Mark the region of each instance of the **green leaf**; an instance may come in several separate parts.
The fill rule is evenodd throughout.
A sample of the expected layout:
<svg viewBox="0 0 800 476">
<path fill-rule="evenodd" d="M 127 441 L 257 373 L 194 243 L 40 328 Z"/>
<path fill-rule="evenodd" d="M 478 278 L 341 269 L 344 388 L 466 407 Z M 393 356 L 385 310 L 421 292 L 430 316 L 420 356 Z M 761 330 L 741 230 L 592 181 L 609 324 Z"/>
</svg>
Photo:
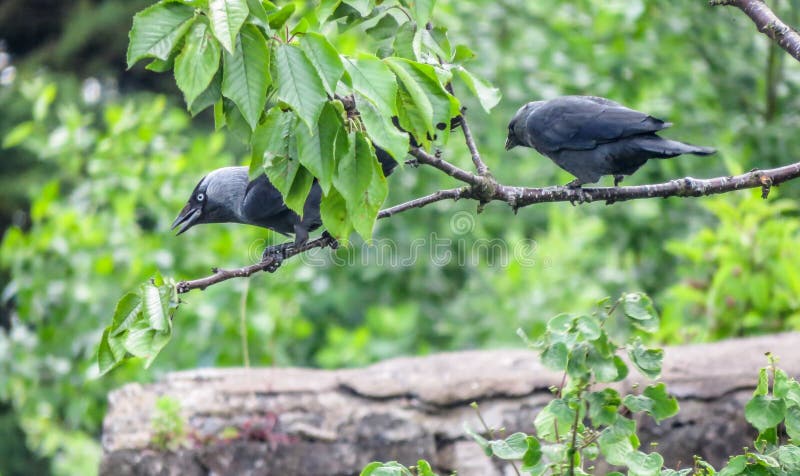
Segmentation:
<svg viewBox="0 0 800 476">
<path fill-rule="evenodd" d="M 375 160 L 370 153 L 370 145 L 360 132 L 350 134 L 349 139 L 350 149 L 340 156 L 336 173 L 333 180 L 334 185 L 348 203 L 358 204 L 371 185 L 374 168 L 371 162 Z"/>
<path fill-rule="evenodd" d="M 305 168 L 301 166 L 298 169 L 289 191 L 284 197 L 284 201 L 288 207 L 297 213 L 302 217 L 303 213 L 303 208 L 314 180 L 313 175 Z"/>
<path fill-rule="evenodd" d="M 392 122 L 391 117 L 382 115 L 375 105 L 365 98 L 359 93 L 355 93 L 355 99 L 357 108 L 366 131 L 373 143 L 384 149 L 398 162 L 402 161 L 408 153 L 409 149 L 409 139 L 408 134 L 400 131 Z"/>
<path fill-rule="evenodd" d="M 786 410 L 784 400 L 767 395 L 756 395 L 745 405 L 745 419 L 761 432 L 767 429 L 778 425 L 784 418 Z"/>
<path fill-rule="evenodd" d="M 673 416 L 678 413 L 679 408 L 677 400 L 666 392 L 666 386 L 662 383 L 648 386 L 641 396 L 628 395 L 623 399 L 623 403 L 630 411 L 635 413 L 644 411 L 651 415 L 657 422 Z"/>
<path fill-rule="evenodd" d="M 189 106 L 189 111 L 193 117 L 207 108 L 212 106 L 221 99 L 222 70 L 220 68 L 217 72 L 207 88 L 201 93 L 197 97 Z"/>
<path fill-rule="evenodd" d="M 544 366 L 552 370 L 558 371 L 562 371 L 566 370 L 568 358 L 568 349 L 565 343 L 561 342 L 556 342 L 545 348 L 541 355 L 541 361 Z"/>
<path fill-rule="evenodd" d="M 112 322 L 110 335 L 114 336 L 119 334 L 130 328 L 134 321 L 138 319 L 142 308 L 142 299 L 137 293 L 126 293 L 118 302 L 115 309 Z"/>
<path fill-rule="evenodd" d="M 416 467 L 418 476 L 437 476 L 433 471 L 430 465 L 427 461 L 423 460 L 418 460 Z"/>
<path fill-rule="evenodd" d="M 643 346 L 640 340 L 636 339 L 632 345 L 628 349 L 628 354 L 635 367 L 644 375 L 652 379 L 657 379 L 661 372 L 663 357 L 663 349 L 649 349 Z"/>
<path fill-rule="evenodd" d="M 175 61 L 175 77 L 177 85 L 184 95 L 187 105 L 191 105 L 199 95 L 208 88 L 219 67 L 221 51 L 217 42 L 208 32 L 205 22 L 196 22 L 192 27 L 187 37 L 184 48 Z"/>
<path fill-rule="evenodd" d="M 456 45 L 453 58 L 453 62 L 458 64 L 470 61 L 476 57 L 476 55 L 471 49 L 464 45 Z"/>
<path fill-rule="evenodd" d="M 610 464 L 623 466 L 627 464 L 627 457 L 639 447 L 639 442 L 636 436 L 636 425 L 634 421 L 623 417 L 618 417 L 614 424 L 604 429 L 601 433 L 598 439 L 598 444 L 602 453 Z"/>
<path fill-rule="evenodd" d="M 350 79 L 353 90 L 370 101 L 379 112 L 381 116 L 390 117 L 397 115 L 397 85 L 395 76 L 383 62 L 373 55 L 361 55 L 355 59 L 344 57 L 344 65 Z"/>
<path fill-rule="evenodd" d="M 588 413 L 593 425 L 596 427 L 603 425 L 611 425 L 616 421 L 618 409 L 621 403 L 619 393 L 615 390 L 607 388 L 601 391 L 591 392 L 586 397 L 589 405 L 589 409 Z"/>
<path fill-rule="evenodd" d="M 458 114 L 460 105 L 456 99 L 447 92 L 439 82 L 437 72 L 432 66 L 403 59 L 390 57 L 384 60 L 394 72 L 407 92 L 414 105 L 418 110 L 427 130 L 428 135 L 435 141 L 442 144 L 446 143 L 450 132 L 450 121 L 452 117 Z M 424 142 L 426 137 L 417 137 L 418 142 Z"/>
<path fill-rule="evenodd" d="M 148 64 L 145 67 L 147 70 L 159 73 L 162 73 L 173 69 L 174 65 L 175 56 L 174 51 L 166 61 L 159 59 L 154 59 Z"/>
<path fill-rule="evenodd" d="M 292 158 L 287 155 L 283 155 L 274 158 L 264 169 L 270 181 L 281 193 L 284 198 L 289 194 L 297 173 L 300 168 L 299 163 L 295 158 Z M 297 213 L 302 213 L 302 203 L 299 209 L 293 208 Z"/>
<path fill-rule="evenodd" d="M 428 22 L 430 21 L 435 4 L 435 0 L 401 0 L 402 4 L 412 9 L 412 14 L 415 20 L 420 27 L 425 27 Z"/>
<path fill-rule="evenodd" d="M 388 13 L 383 15 L 375 25 L 365 30 L 366 33 L 377 40 L 383 40 L 394 37 L 397 33 L 400 26 L 396 19 Z"/>
<path fill-rule="evenodd" d="M 278 107 L 272 107 L 265 116 L 264 120 L 253 133 L 251 141 L 251 159 L 250 176 L 254 177 L 263 173 L 264 166 L 269 166 L 277 157 L 288 157 L 288 139 L 295 129 L 296 117 L 293 113 L 283 111 Z"/>
<path fill-rule="evenodd" d="M 478 100 L 484 110 L 488 113 L 498 104 L 502 96 L 498 88 L 492 86 L 488 82 L 476 77 L 464 68 L 459 66 L 456 71 L 469 90 L 473 93 Z"/>
<path fill-rule="evenodd" d="M 266 41 L 258 29 L 252 25 L 245 25 L 242 29 L 237 41 L 235 49 L 232 54 L 226 52 L 223 56 L 224 67 L 222 85 L 222 94 L 234 102 L 252 130 L 255 129 L 266 103 L 266 93 L 271 80 L 269 73 L 269 67 L 270 59 Z"/>
<path fill-rule="evenodd" d="M 344 198 L 335 188 L 331 188 L 330 192 L 322 198 L 320 210 L 323 223 L 327 231 L 340 242 L 345 242 L 351 233 L 352 227 L 347 212 L 346 202 Z"/>
<path fill-rule="evenodd" d="M 753 395 L 767 395 L 769 391 L 769 379 L 766 367 L 759 369 L 759 374 L 758 383 L 756 388 Z"/>
<path fill-rule="evenodd" d="M 786 410 L 785 421 L 786 432 L 789 436 L 795 443 L 795 444 L 800 443 L 800 407 L 795 406 L 791 406 Z"/>
<path fill-rule="evenodd" d="M 540 462 L 542 455 L 541 445 L 537 439 L 532 436 L 527 436 L 526 441 L 528 447 L 522 459 L 522 471 L 530 471 L 530 469 L 534 467 Z"/>
<path fill-rule="evenodd" d="M 171 326 L 169 316 L 169 307 L 168 296 L 164 296 L 164 288 L 150 284 L 146 284 L 142 286 L 142 293 L 143 315 L 148 321 L 151 328 L 160 331 L 168 330 Z"/>
<path fill-rule="evenodd" d="M 309 32 L 303 36 L 300 44 L 303 51 L 316 70 L 328 95 L 333 98 L 338 83 L 344 73 L 344 66 L 337 51 L 323 35 L 315 32 Z"/>
<path fill-rule="evenodd" d="M 293 3 L 288 3 L 278 10 L 268 15 L 269 21 L 269 26 L 274 30 L 280 30 L 285 24 L 294 12 L 297 6 Z"/>
<path fill-rule="evenodd" d="M 586 362 L 587 365 L 594 374 L 597 381 L 602 382 L 611 382 L 619 380 L 619 370 L 617 364 L 613 355 L 602 355 L 595 347 L 590 345 L 587 353 Z"/>
<path fill-rule="evenodd" d="M 330 17 L 340 4 L 342 0 L 320 0 L 319 4 L 316 8 L 316 15 L 319 23 L 322 24 Z"/>
<path fill-rule="evenodd" d="M 117 358 L 111 348 L 109 340 L 109 328 L 106 328 L 102 336 L 100 344 L 98 348 L 97 361 L 98 368 L 100 375 L 103 375 L 110 371 L 120 364 L 121 360 Z"/>
<path fill-rule="evenodd" d="M 501 459 L 510 460 L 518 460 L 522 459 L 528 449 L 527 436 L 525 433 L 517 432 L 502 440 L 493 440 L 489 442 L 493 455 Z"/>
<path fill-rule="evenodd" d="M 360 163 L 357 167 L 359 171 L 355 173 L 360 173 L 361 164 L 365 163 L 372 168 L 371 177 L 368 187 L 357 197 L 356 201 L 347 201 L 348 214 L 355 229 L 365 241 L 371 240 L 372 232 L 377 215 L 388 194 L 388 186 L 380 165 L 376 158 L 374 149 L 370 143 L 363 134 L 357 131 L 355 145 L 356 161 Z"/>
<path fill-rule="evenodd" d="M 2 145 L 3 148 L 9 148 L 17 146 L 24 142 L 35 130 L 35 123 L 32 121 L 26 121 L 18 124 L 11 129 L 5 136 Z"/>
<path fill-rule="evenodd" d="M 488 456 L 492 456 L 493 452 L 489 443 L 483 436 L 473 430 L 465 423 L 464 428 L 465 433 L 469 436 L 483 449 L 484 453 Z"/>
<path fill-rule="evenodd" d="M 363 17 L 368 16 L 372 11 L 374 7 L 374 0 L 343 0 L 343 3 L 349 5 L 355 9 Z"/>
<path fill-rule="evenodd" d="M 417 60 L 419 56 L 420 46 L 419 35 L 417 35 L 417 25 L 413 22 L 407 22 L 402 24 L 395 34 L 392 46 L 395 56 L 411 60 Z"/>
<path fill-rule="evenodd" d="M 269 35 L 270 30 L 269 23 L 269 19 L 266 10 L 260 0 L 246 0 L 250 16 L 250 22 L 251 22 L 264 30 Z"/>
<path fill-rule="evenodd" d="M 800 472 L 800 447 L 792 445 L 785 445 L 778 448 L 776 456 L 782 468 L 787 471 L 797 474 Z"/>
<path fill-rule="evenodd" d="M 568 433 L 575 417 L 575 410 L 569 407 L 568 403 L 562 399 L 553 399 L 539 412 L 534 421 L 536 432 L 540 439 L 552 442 L 556 442 L 556 434 L 563 436 Z"/>
<path fill-rule="evenodd" d="M 132 27 L 129 34 L 129 44 L 127 52 L 127 65 L 129 69 L 142 58 L 151 57 L 167 61 L 172 51 L 180 40 L 190 27 L 194 18 L 194 8 L 174 2 L 156 4 L 141 11 L 134 16 Z"/>
<path fill-rule="evenodd" d="M 658 329 L 659 325 L 659 318 L 650 298 L 645 293 L 628 293 L 623 295 L 622 300 L 622 308 L 624 313 L 631 321 L 633 325 L 646 332 L 652 333 Z"/>
<path fill-rule="evenodd" d="M 312 132 L 327 99 L 327 96 L 321 80 L 314 67 L 305 54 L 299 47 L 289 44 L 282 44 L 275 48 L 275 58 L 277 89 L 277 95 L 279 99 L 289 105 Z"/>
<path fill-rule="evenodd" d="M 627 464 L 629 471 L 629 476 L 659 476 L 661 473 L 661 469 L 664 463 L 663 457 L 657 453 L 646 454 L 639 451 L 632 451 L 627 457 Z"/>
<path fill-rule="evenodd" d="M 208 13 L 212 30 L 214 35 L 229 54 L 234 54 L 237 36 L 245 21 L 249 13 L 249 9 L 246 0 L 209 0 L 209 6 Z"/>
<path fill-rule="evenodd" d="M 319 117 L 317 134 L 313 135 L 307 128 L 296 128 L 296 133 L 299 162 L 310 171 L 318 180 L 323 193 L 327 195 L 333 183 L 333 176 L 339 154 L 347 152 L 347 147 L 337 149 L 337 138 L 339 134 L 346 136 L 346 132 L 341 116 L 331 103 L 326 103 Z"/>
</svg>

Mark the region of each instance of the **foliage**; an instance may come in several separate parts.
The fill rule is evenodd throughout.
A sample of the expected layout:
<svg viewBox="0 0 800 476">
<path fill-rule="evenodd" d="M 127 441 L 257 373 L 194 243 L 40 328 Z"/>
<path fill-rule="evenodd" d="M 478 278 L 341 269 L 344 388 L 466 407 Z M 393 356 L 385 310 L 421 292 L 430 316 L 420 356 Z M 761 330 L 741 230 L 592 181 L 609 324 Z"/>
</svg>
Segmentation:
<svg viewBox="0 0 800 476">
<path fill-rule="evenodd" d="M 752 450 L 745 448 L 743 454 L 731 457 L 726 466 L 718 471 L 698 457 L 693 467 L 678 470 L 664 469 L 664 458 L 656 451 L 645 453 L 639 450 L 640 443 L 633 414 L 646 413 L 657 422 L 678 414 L 678 401 L 668 393 L 664 383 L 652 383 L 637 394 L 621 395 L 615 388 L 597 386 L 623 380 L 628 376 L 629 365 L 617 355 L 624 349 L 632 366 L 647 379 L 658 379 L 661 369 L 663 350 L 641 346 L 641 333 L 653 333 L 658 329 L 659 319 L 649 297 L 640 293 L 625 293 L 617 301 L 603 300 L 591 315 L 559 315 L 548 321 L 546 333 L 530 345 L 539 351 L 541 363 L 546 367 L 564 374 L 562 385 L 553 388 L 554 398 L 539 412 L 534 421 L 535 434 L 515 433 L 504 438 L 496 436 L 503 431 L 488 427 L 475 403 L 471 404 L 485 427 L 483 435 L 465 426 L 465 432 L 476 441 L 486 455 L 510 462 L 516 474 L 545 475 L 590 475 L 594 469 L 590 462 L 601 457 L 610 465 L 627 469 L 628 476 L 735 475 L 788 475 L 800 470 L 800 447 L 795 445 L 800 436 L 800 384 L 776 367 L 774 358 L 769 356 L 770 365 L 761 369 L 754 395 L 745 406 L 745 417 L 759 432 Z M 365 467 L 361 475 L 433 475 L 427 462 L 421 460 L 416 467 L 407 468 L 396 462 L 374 462 Z M 781 441 L 780 434 L 786 434 L 788 441 Z"/>
<path fill-rule="evenodd" d="M 151 443 L 158 449 L 164 451 L 174 451 L 184 444 L 186 440 L 187 434 L 183 418 L 181 414 L 181 406 L 179 401 L 173 397 L 165 395 L 159 398 L 156 402 L 154 414 L 152 421 L 152 432 Z"/>
</svg>

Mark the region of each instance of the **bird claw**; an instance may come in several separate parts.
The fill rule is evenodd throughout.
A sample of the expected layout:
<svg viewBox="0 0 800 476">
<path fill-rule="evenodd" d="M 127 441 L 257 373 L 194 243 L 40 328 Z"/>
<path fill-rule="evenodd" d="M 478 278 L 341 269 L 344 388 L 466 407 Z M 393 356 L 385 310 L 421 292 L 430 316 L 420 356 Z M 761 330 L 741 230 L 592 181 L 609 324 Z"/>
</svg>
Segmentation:
<svg viewBox="0 0 800 476">
<path fill-rule="evenodd" d="M 323 230 L 322 237 L 327 238 L 328 242 L 327 246 L 334 250 L 338 249 L 339 245 L 339 243 L 327 230 Z"/>
<path fill-rule="evenodd" d="M 578 205 L 579 204 L 588 203 L 592 201 L 591 195 L 582 188 L 578 187 L 574 189 L 578 196 L 576 197 L 571 197 L 569 201 L 570 201 L 571 205 L 576 206 L 576 201 Z"/>
<path fill-rule="evenodd" d="M 278 245 L 275 245 L 267 247 L 262 254 L 261 262 L 263 262 L 270 258 L 273 261 L 264 269 L 270 273 L 274 273 L 280 267 L 288 252 L 292 250 L 294 246 L 294 242 L 289 242 Z"/>
</svg>

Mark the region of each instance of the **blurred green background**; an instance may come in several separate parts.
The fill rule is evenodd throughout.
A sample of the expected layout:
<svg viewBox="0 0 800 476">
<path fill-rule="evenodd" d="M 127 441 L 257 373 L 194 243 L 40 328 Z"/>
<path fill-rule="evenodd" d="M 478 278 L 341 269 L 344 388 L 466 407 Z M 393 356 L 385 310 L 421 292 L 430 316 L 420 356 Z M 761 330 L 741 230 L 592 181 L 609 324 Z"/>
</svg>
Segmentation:
<svg viewBox="0 0 800 476">
<path fill-rule="evenodd" d="M 362 365 L 388 357 L 467 348 L 518 347 L 517 327 L 534 334 L 552 314 L 588 310 L 603 296 L 639 290 L 652 294 L 664 318 L 659 338 L 666 343 L 698 341 L 800 328 L 800 222 L 797 207 L 800 186 L 793 181 L 773 191 L 767 202 L 754 190 L 701 199 L 644 200 L 612 205 L 543 204 L 521 209 L 516 217 L 507 206 L 492 204 L 478 216 L 473 202 L 443 203 L 381 221 L 375 231 L 379 247 L 340 250 L 334 260 L 325 252 L 287 262 L 275 275 L 260 275 L 187 294 L 176 318 L 173 339 L 149 371 L 130 363 L 97 380 L 93 354 L 118 297 L 157 271 L 182 280 L 200 276 L 213 266 L 244 266 L 257 256 L 263 240 L 281 241 L 257 228 L 224 225 L 200 227 L 178 238 L 167 229 L 196 183 L 211 168 L 245 162 L 245 148 L 224 130 L 215 134 L 210 116 L 189 119 L 171 77 L 136 68 L 124 72 L 124 55 L 132 14 L 152 2 L 139 0 L 7 0 L 0 4 L 0 171 L 0 282 L 0 474 L 94 474 L 100 454 L 99 438 L 107 391 L 130 381 L 152 381 L 168 371 L 206 366 L 293 365 L 329 368 Z M 602 95 L 676 123 L 665 136 L 719 148 L 718 155 L 650 162 L 625 183 L 642 184 L 686 176 L 711 177 L 797 161 L 800 66 L 761 35 L 739 10 L 708 7 L 706 0 L 472 0 L 439 0 L 434 18 L 479 54 L 472 68 L 500 88 L 505 98 L 490 116 L 471 103 L 469 115 L 474 134 L 493 173 L 502 183 L 537 186 L 567 183 L 571 177 L 531 150 L 503 151 L 507 121 L 523 102 L 566 94 Z M 391 176 L 389 205 L 455 184 L 436 171 L 406 167 Z M 770 2 L 789 24 L 799 25 L 800 0 Z M 465 168 L 472 164 L 460 141 L 454 139 L 445 155 Z"/>
</svg>

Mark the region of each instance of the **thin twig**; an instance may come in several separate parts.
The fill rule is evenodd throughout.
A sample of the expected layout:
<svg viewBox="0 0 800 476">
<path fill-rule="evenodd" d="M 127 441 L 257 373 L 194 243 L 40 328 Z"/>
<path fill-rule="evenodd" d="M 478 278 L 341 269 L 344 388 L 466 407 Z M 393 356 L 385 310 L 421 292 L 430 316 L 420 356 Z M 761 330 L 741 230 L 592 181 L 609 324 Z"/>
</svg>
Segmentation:
<svg viewBox="0 0 800 476">
<path fill-rule="evenodd" d="M 763 0 L 710 0 L 709 4 L 713 6 L 720 5 L 724 5 L 735 6 L 744 12 L 755 24 L 760 32 L 764 34 L 770 38 L 797 60 L 800 61 L 800 34 L 791 27 L 785 23 L 772 11 Z"/>
<path fill-rule="evenodd" d="M 419 148 L 413 148 L 408 152 L 416 158 L 419 163 L 428 165 L 438 169 L 451 176 L 461 181 L 471 185 L 480 185 L 484 178 L 478 176 L 460 168 L 436 156 L 430 154 Z"/>
<path fill-rule="evenodd" d="M 440 190 L 429 195 L 412 200 L 380 211 L 377 217 L 378 219 L 387 218 L 399 213 L 415 208 L 421 208 L 429 204 L 440 201 L 451 199 L 456 201 L 462 198 L 468 198 L 470 195 L 470 187 L 463 187 L 454 189 Z"/>
<path fill-rule="evenodd" d="M 465 114 L 466 112 L 466 108 L 462 108 L 461 113 L 461 119 L 460 126 L 463 132 L 466 144 L 469 150 L 478 174 L 482 176 L 487 174 L 489 170 L 487 166 L 482 159 L 478 150 L 473 136 L 467 122 Z"/>
</svg>

